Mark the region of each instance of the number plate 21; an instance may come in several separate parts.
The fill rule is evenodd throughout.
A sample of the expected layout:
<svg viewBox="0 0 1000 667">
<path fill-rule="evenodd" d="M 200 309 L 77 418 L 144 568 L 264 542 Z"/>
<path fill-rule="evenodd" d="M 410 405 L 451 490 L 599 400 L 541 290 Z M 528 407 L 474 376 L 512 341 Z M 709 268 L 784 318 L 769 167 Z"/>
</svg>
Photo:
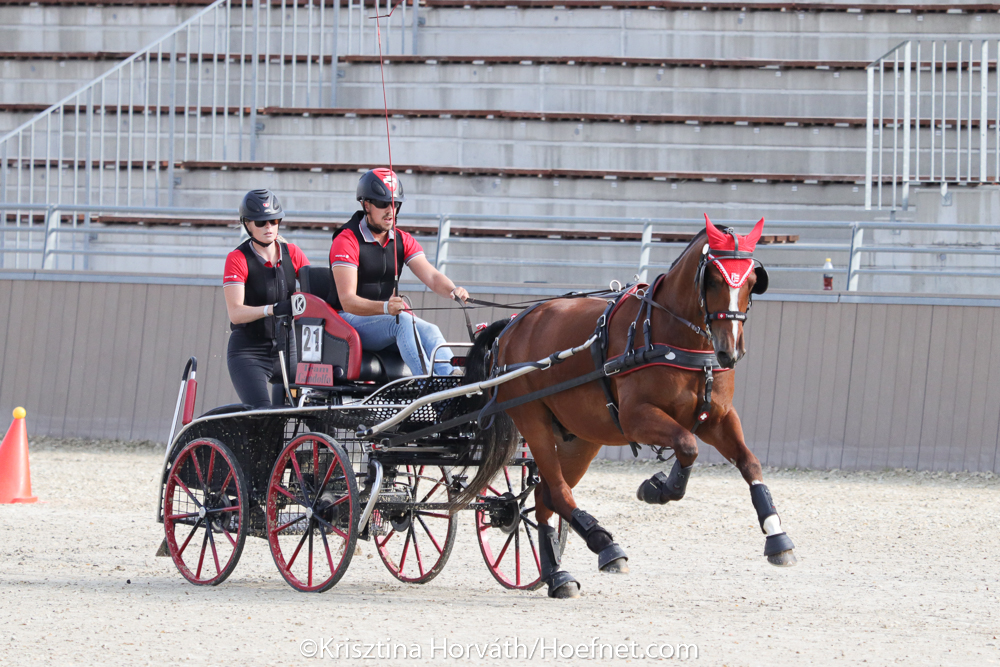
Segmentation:
<svg viewBox="0 0 1000 667">
<path fill-rule="evenodd" d="M 306 362 L 322 362 L 323 325 L 301 325 L 302 338 L 301 361 Z"/>
</svg>

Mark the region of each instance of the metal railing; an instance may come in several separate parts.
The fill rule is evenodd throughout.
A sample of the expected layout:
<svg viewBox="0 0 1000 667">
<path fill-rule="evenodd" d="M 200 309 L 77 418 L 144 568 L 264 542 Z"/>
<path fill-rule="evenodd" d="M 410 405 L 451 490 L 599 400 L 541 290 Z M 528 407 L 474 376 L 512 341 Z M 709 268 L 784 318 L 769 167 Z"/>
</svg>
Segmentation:
<svg viewBox="0 0 1000 667">
<path fill-rule="evenodd" d="M 613 270 L 617 276 L 636 274 L 643 281 L 662 271 L 687 243 L 654 241 L 654 233 L 668 231 L 697 232 L 705 222 L 691 219 L 534 217 L 409 213 L 406 217 L 411 224 L 430 222 L 436 228 L 433 261 L 446 274 L 462 267 L 502 267 L 551 269 L 550 277 L 565 276 L 568 269 L 587 271 L 592 279 L 594 269 Z M 133 258 L 141 261 L 130 264 L 141 271 L 149 258 L 183 258 L 216 261 L 219 273 L 227 250 L 237 244 L 242 232 L 235 220 L 234 210 L 217 209 L 97 206 L 93 205 L 0 203 L 0 216 L 16 206 L 45 221 L 39 225 L 0 225 L 0 268 L 43 270 L 63 269 L 86 270 L 97 268 L 90 260 L 95 257 Z M 771 255 L 767 268 L 772 274 L 831 273 L 816 262 L 804 263 L 801 255 L 828 254 L 838 259 L 833 273 L 841 277 L 836 288 L 857 291 L 860 276 L 900 276 L 1000 278 L 1000 269 L 944 268 L 885 265 L 874 261 L 877 255 L 923 255 L 1000 257 L 1000 244 L 960 243 L 959 233 L 1000 234 L 1000 225 L 979 225 L 838 221 L 768 221 L 766 231 L 784 233 L 827 231 L 842 234 L 844 240 L 766 245 L 759 248 Z M 499 225 L 516 237 L 518 228 L 536 230 L 544 226 L 558 232 L 558 225 L 572 226 L 575 232 L 584 224 L 597 230 L 632 230 L 640 235 L 635 241 L 499 238 L 452 234 L 453 225 L 463 223 L 471 228 Z M 949 243 L 890 244 L 873 237 L 878 232 L 933 232 L 953 237 Z M 287 220 L 329 221 L 333 227 L 350 217 L 351 211 L 287 211 Z M 565 255 L 565 246 L 581 250 L 566 258 L 536 258 L 513 256 L 510 251 L 511 244 L 537 246 Z M 214 247 L 157 248 L 155 239 L 166 237 L 177 239 L 231 239 Z M 146 224 L 91 224 L 92 217 L 97 216 L 146 216 Z M 326 245 L 330 232 L 297 230 L 290 234 L 296 242 L 311 241 Z M 179 226 L 185 220 L 214 218 L 231 226 L 212 229 Z M 605 251 L 610 248 L 635 252 L 633 261 L 608 261 Z M 458 250 L 472 250 L 486 243 L 497 247 L 485 257 L 460 256 Z M 716 220 L 719 225 L 750 229 L 753 220 Z M 136 237 L 155 241 L 142 248 Z M 597 261 L 584 250 L 598 248 Z M 107 242 L 107 237 L 128 237 L 118 242 Z"/>
<path fill-rule="evenodd" d="M 377 29 L 381 27 L 381 49 L 389 55 L 415 49 L 419 0 L 399 0 L 391 9 L 387 0 L 347 0 L 343 8 L 340 0 L 217 0 L 99 77 L 0 138 L 0 201 L 123 206 L 173 206 L 174 164 L 186 160 L 255 160 L 257 149 L 257 109 L 272 106 L 336 106 L 337 55 L 378 53 Z M 376 25 L 374 13 L 390 14 Z"/>
<path fill-rule="evenodd" d="M 1000 176 L 1000 95 L 1000 70 L 997 66 L 1000 41 L 995 37 L 978 37 L 974 40 L 905 41 L 868 65 L 865 184 L 865 207 L 904 209 L 908 206 L 910 184 L 938 184 L 945 195 L 949 184 L 997 183 Z"/>
</svg>

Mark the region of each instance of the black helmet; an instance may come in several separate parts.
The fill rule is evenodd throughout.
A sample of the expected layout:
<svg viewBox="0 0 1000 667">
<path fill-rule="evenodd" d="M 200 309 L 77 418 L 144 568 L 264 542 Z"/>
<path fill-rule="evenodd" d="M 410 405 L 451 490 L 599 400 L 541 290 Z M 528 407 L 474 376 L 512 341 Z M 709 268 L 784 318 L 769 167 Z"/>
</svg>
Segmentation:
<svg viewBox="0 0 1000 667">
<path fill-rule="evenodd" d="M 284 216 L 281 204 L 277 197 L 267 189 L 257 189 L 249 192 L 245 195 L 240 205 L 239 210 L 241 221 L 266 221 L 282 219 Z"/>
<path fill-rule="evenodd" d="M 393 201 L 400 203 L 404 202 L 405 198 L 401 182 L 393 171 L 385 168 L 379 168 L 367 171 L 358 182 L 356 197 L 358 201 L 373 201 L 387 204 Z"/>
</svg>

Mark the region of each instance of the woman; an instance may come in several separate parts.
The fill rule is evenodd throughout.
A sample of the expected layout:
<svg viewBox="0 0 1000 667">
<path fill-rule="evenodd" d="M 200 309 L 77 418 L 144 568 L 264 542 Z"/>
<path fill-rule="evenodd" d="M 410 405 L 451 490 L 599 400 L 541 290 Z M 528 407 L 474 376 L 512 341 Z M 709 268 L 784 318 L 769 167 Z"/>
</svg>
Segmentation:
<svg viewBox="0 0 1000 667">
<path fill-rule="evenodd" d="M 230 376 L 241 402 L 257 409 L 284 404 L 283 384 L 278 352 L 284 351 L 287 372 L 294 373 L 295 342 L 291 327 L 291 300 L 299 270 L 310 263 L 298 247 L 285 241 L 277 232 L 284 212 L 276 196 L 267 189 L 248 191 L 240 206 L 240 220 L 250 237 L 227 256 L 224 274 L 224 294 L 232 331 L 229 342 L 227 357 Z M 267 386 L 269 381 L 272 386 L 270 395 Z"/>
</svg>

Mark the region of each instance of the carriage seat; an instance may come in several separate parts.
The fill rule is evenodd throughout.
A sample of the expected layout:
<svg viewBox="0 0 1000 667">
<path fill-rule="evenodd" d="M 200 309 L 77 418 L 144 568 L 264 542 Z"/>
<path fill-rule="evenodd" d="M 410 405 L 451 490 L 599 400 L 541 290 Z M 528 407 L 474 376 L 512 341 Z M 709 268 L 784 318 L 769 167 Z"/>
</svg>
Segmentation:
<svg viewBox="0 0 1000 667">
<path fill-rule="evenodd" d="M 338 384 L 353 381 L 385 382 L 413 375 L 401 357 L 396 345 L 377 351 L 363 349 L 358 334 L 339 314 L 330 303 L 330 297 L 336 288 L 329 267 L 305 266 L 299 272 L 301 293 L 305 300 L 305 309 L 295 317 L 296 340 L 300 361 L 296 374 L 296 384 L 312 385 L 310 368 L 300 368 L 308 363 L 332 366 L 333 383 Z M 316 331 L 322 331 L 322 338 L 318 347 L 322 360 L 309 362 L 303 361 L 309 352 L 306 346 L 315 351 L 317 343 L 314 339 Z M 318 375 L 326 385 L 324 369 L 317 369 Z M 303 327 L 309 327 L 303 339 Z M 299 377 L 300 371 L 305 377 Z"/>
</svg>

